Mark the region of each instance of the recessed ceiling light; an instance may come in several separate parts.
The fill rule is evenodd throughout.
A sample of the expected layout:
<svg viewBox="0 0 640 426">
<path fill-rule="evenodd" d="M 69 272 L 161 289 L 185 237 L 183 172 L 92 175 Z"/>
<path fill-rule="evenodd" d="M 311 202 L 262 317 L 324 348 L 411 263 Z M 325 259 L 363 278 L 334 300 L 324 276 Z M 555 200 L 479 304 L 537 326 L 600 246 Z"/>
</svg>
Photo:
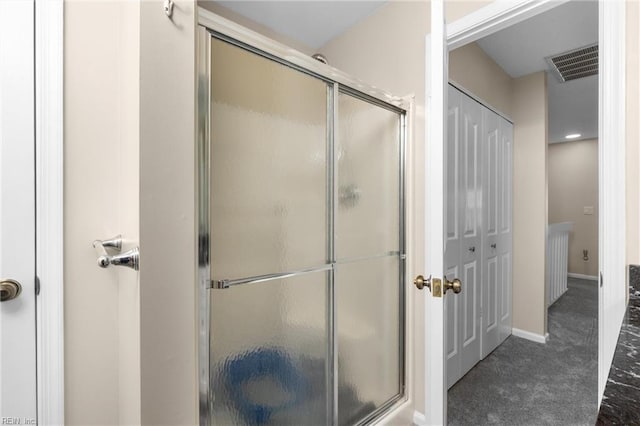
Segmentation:
<svg viewBox="0 0 640 426">
<path fill-rule="evenodd" d="M 578 133 L 574 133 L 572 134 L 568 134 L 564 137 L 567 139 L 575 139 L 580 137 L 582 135 Z"/>
</svg>

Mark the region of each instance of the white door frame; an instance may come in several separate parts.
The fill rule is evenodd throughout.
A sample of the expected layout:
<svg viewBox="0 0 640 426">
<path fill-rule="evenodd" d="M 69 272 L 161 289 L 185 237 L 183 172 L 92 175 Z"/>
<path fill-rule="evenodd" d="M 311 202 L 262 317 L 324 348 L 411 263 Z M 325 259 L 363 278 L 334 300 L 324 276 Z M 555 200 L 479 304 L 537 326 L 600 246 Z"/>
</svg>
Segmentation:
<svg viewBox="0 0 640 426">
<path fill-rule="evenodd" d="M 63 299 L 63 90 L 63 9 L 63 0 L 44 0 L 35 2 L 35 73 L 36 189 L 36 272 L 40 285 L 40 292 L 37 298 L 37 321 L 36 326 L 38 423 L 45 425 L 64 425 L 64 322 Z"/>
<path fill-rule="evenodd" d="M 601 401 L 618 334 L 606 330 L 620 330 L 626 301 L 625 255 L 625 74 L 625 1 L 600 1 L 599 5 L 599 38 L 600 60 L 599 97 L 599 205 L 600 211 L 599 232 L 600 270 L 607 287 L 600 287 L 598 400 Z M 427 156 L 425 164 L 430 180 L 426 198 L 427 212 L 426 232 L 429 240 L 437 240 L 435 233 L 442 229 L 441 206 L 443 201 L 441 183 L 443 156 L 442 142 L 445 136 L 444 115 L 446 96 L 443 87 L 446 83 L 447 58 L 440 46 L 445 30 L 441 24 L 444 20 L 443 0 L 434 0 L 431 4 L 431 34 L 426 37 L 426 82 L 430 121 L 427 133 Z M 462 46 L 567 2 L 564 0 L 498 0 L 446 26 L 446 41 L 449 49 Z M 437 366 L 441 354 L 431 354 L 429 350 L 442 343 L 441 334 L 432 332 L 433 321 L 437 320 L 439 312 L 430 312 L 428 303 L 425 318 L 425 354 L 427 354 L 425 382 L 427 389 L 443 389 L 441 398 L 425 393 L 426 424 L 446 424 L 446 390 L 443 386 L 443 372 L 434 370 L 429 366 Z M 433 273 L 442 273 L 442 248 L 430 243 L 427 253 L 427 270 Z"/>
</svg>

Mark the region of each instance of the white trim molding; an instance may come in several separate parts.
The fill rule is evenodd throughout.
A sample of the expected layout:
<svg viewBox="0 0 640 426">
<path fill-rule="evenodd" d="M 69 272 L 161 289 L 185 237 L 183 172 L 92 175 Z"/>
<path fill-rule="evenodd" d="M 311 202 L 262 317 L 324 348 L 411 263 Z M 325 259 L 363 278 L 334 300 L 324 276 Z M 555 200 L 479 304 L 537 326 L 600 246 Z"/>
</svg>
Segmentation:
<svg viewBox="0 0 640 426">
<path fill-rule="evenodd" d="M 35 1 L 35 88 L 36 98 L 35 119 L 36 127 L 36 273 L 39 279 L 40 291 L 37 300 L 37 381 L 38 423 L 45 425 L 64 425 L 64 324 L 63 295 L 63 21 L 63 0 Z"/>
<path fill-rule="evenodd" d="M 480 39 L 508 27 L 551 9 L 569 0 L 542 0 L 538 1 L 526 0 L 496 0 L 488 5 L 448 25 L 447 26 L 447 37 L 449 50 L 453 50 L 457 48 Z"/>
<path fill-rule="evenodd" d="M 598 281 L 598 277 L 589 275 L 574 273 L 569 273 L 566 275 L 570 278 L 583 279 L 583 280 Z"/>
<path fill-rule="evenodd" d="M 626 134 L 626 31 L 626 2 L 622 0 L 599 1 L 599 141 L 598 145 L 599 165 L 599 256 L 598 263 L 600 270 L 599 295 L 598 382 L 598 404 L 601 402 L 626 308 L 626 231 L 626 165 L 625 156 Z"/>
<path fill-rule="evenodd" d="M 547 332 L 544 336 L 539 334 L 534 333 L 516 328 L 512 328 L 512 335 L 532 341 L 537 343 L 546 344 L 549 338 L 549 334 Z"/>
<path fill-rule="evenodd" d="M 431 5 L 431 34 L 426 36 L 425 50 L 426 94 L 426 121 L 424 163 L 430 177 L 424 188 L 425 206 L 441 206 L 444 199 L 444 142 L 446 138 L 446 105 L 448 70 L 446 31 L 444 12 L 444 0 L 432 0 Z M 422 318 L 425 336 L 424 345 L 424 382 L 425 386 L 424 403 L 426 420 L 426 424 L 446 424 L 447 394 L 444 322 L 444 297 L 432 297 L 431 292 L 424 292 L 424 313 Z M 425 271 L 437 277 L 444 276 L 444 246 L 443 242 L 444 212 L 442 208 L 425 208 Z"/>
</svg>

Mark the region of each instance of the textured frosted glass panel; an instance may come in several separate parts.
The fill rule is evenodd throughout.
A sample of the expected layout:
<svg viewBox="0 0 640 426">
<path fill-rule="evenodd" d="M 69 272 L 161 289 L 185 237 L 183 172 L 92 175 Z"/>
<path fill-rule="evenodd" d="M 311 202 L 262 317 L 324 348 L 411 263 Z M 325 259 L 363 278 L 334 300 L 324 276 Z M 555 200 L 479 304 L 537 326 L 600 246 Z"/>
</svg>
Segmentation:
<svg viewBox="0 0 640 426">
<path fill-rule="evenodd" d="M 339 402 L 339 424 L 344 425 L 351 425 L 362 419 L 391 398 L 400 393 L 400 312 L 399 261 L 397 255 L 338 265 L 335 274 L 335 279 L 337 302 L 337 320 L 339 384 L 338 390 Z"/>
<path fill-rule="evenodd" d="M 341 93 L 339 97 L 339 109 L 337 147 L 337 162 L 338 184 L 335 245 L 337 259 L 375 255 L 399 249 L 399 115 L 375 105 Z"/>
<path fill-rule="evenodd" d="M 213 392 L 213 424 L 290 425 L 326 425 L 327 395 L 326 377 L 327 361 L 327 272 L 318 272 L 285 279 L 237 286 L 224 290 L 211 292 L 211 343 L 210 354 L 211 384 Z"/>
<path fill-rule="evenodd" d="M 327 87 L 324 82 L 219 40 L 212 40 L 211 123 L 211 251 L 212 279 L 232 279 L 293 270 L 321 265 L 326 262 L 326 190 Z"/>
</svg>

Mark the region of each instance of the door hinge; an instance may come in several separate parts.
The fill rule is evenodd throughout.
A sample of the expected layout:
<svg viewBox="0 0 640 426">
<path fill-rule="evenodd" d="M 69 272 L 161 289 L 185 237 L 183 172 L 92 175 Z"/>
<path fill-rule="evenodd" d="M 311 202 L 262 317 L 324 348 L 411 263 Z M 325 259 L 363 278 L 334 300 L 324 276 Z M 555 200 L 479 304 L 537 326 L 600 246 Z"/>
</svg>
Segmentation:
<svg viewBox="0 0 640 426">
<path fill-rule="evenodd" d="M 38 296 L 39 296 L 40 292 L 40 280 L 38 276 L 35 276 L 35 295 Z"/>
</svg>

